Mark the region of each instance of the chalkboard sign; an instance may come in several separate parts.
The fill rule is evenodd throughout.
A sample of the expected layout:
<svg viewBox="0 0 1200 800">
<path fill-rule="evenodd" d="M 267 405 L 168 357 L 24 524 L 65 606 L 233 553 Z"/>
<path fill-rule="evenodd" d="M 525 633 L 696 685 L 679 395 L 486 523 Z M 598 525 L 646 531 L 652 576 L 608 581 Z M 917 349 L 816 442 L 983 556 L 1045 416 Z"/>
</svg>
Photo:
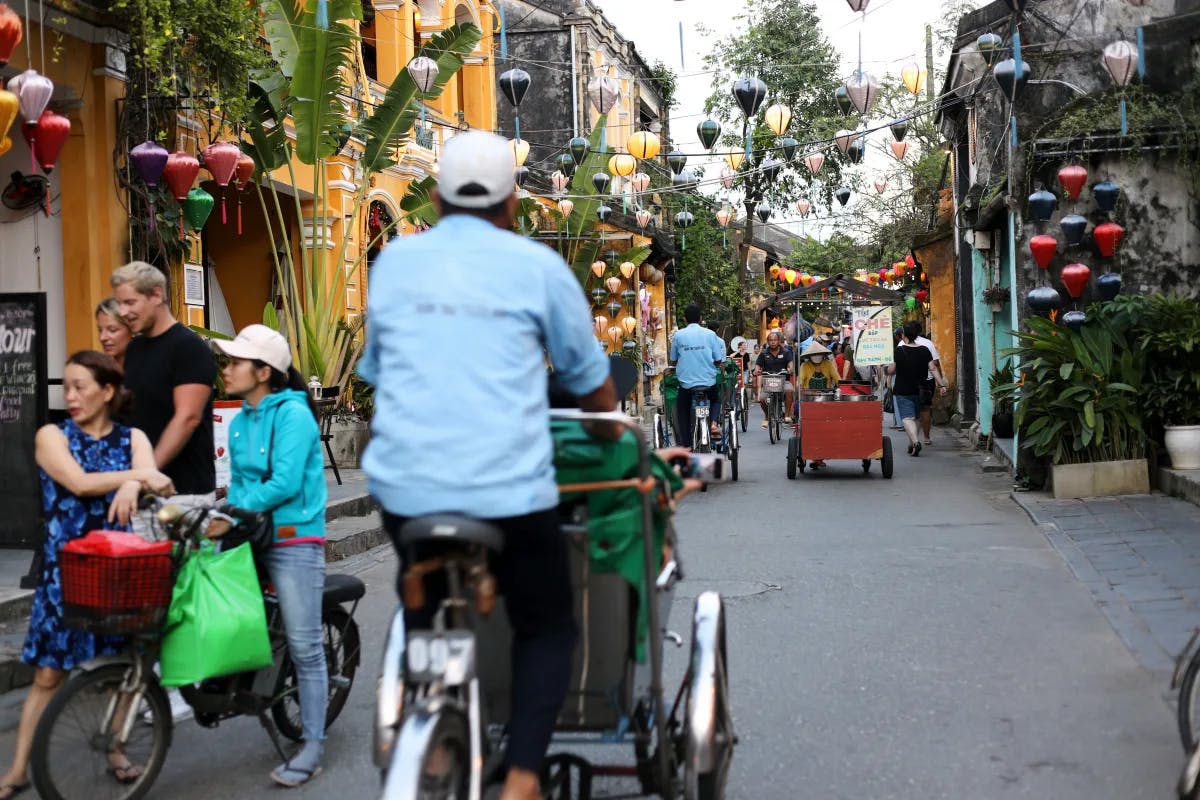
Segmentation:
<svg viewBox="0 0 1200 800">
<path fill-rule="evenodd" d="M 34 457 L 35 433 L 47 419 L 47 351 L 46 296 L 42 293 L 0 293 L 0 511 L 0 547 L 33 548 L 41 542 L 41 506 L 38 472 Z"/>
</svg>

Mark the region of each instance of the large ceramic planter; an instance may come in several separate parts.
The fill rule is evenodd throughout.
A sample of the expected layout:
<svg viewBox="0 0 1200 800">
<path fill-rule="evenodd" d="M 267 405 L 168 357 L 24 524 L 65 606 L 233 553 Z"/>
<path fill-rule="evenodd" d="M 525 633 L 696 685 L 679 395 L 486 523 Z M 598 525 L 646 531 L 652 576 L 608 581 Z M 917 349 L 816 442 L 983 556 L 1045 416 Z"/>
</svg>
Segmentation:
<svg viewBox="0 0 1200 800">
<path fill-rule="evenodd" d="M 1165 429 L 1164 441 L 1173 469 L 1188 470 L 1200 469 L 1200 425 L 1180 426 L 1173 426 L 1167 425 Z"/>
<path fill-rule="evenodd" d="M 1014 415 L 1011 413 L 993 413 L 991 420 L 991 430 L 993 438 L 1005 439 L 1009 439 L 1013 438 L 1014 432 Z"/>
<path fill-rule="evenodd" d="M 1054 499 L 1069 499 L 1133 494 L 1145 494 L 1150 492 L 1148 465 L 1144 459 L 1058 465 L 1050 467 Z"/>
<path fill-rule="evenodd" d="M 349 468 L 356 469 L 361 468 L 361 460 L 369 438 L 369 425 L 366 421 L 350 418 L 336 418 L 331 421 L 329 431 L 332 437 L 331 445 L 335 461 L 339 468 Z"/>
</svg>

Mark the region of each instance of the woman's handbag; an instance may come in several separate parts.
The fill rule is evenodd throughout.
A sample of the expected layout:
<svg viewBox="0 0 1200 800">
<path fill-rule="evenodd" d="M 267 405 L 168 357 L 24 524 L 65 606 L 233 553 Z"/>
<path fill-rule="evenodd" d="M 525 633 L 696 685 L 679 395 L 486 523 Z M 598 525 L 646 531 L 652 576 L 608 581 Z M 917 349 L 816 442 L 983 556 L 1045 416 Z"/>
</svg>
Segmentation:
<svg viewBox="0 0 1200 800">
<path fill-rule="evenodd" d="M 243 543 L 248 543 L 252 552 L 256 557 L 265 553 L 274 545 L 275 528 L 272 511 L 266 511 L 258 514 L 254 522 L 240 522 L 221 537 L 222 550 L 230 550 Z M 264 484 L 272 478 L 272 466 L 273 446 L 275 429 L 272 423 L 267 454 L 267 468 L 261 480 Z"/>
<path fill-rule="evenodd" d="M 892 387 L 890 385 L 885 388 L 883 398 L 883 412 L 890 413 L 894 412 L 894 400 Z"/>
<path fill-rule="evenodd" d="M 210 542 L 206 542 L 182 564 L 174 587 L 160 654 L 161 681 L 166 687 L 193 684 L 213 677 L 262 669 L 272 663 L 272 653 L 267 628 L 264 602 L 250 547 L 241 546 L 218 553 Z"/>
</svg>

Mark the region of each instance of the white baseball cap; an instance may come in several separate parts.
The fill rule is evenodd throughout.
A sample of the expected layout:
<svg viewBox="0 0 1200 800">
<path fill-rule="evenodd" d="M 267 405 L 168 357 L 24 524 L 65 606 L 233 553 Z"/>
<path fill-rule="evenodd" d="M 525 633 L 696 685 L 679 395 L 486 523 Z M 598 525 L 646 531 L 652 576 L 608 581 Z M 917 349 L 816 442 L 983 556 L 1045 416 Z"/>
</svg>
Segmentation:
<svg viewBox="0 0 1200 800">
<path fill-rule="evenodd" d="M 515 175 L 516 167 L 512 148 L 506 139 L 488 132 L 473 130 L 456 135 L 446 142 L 438 167 L 438 191 L 444 201 L 462 208 L 479 209 L 498 204 L 515 192 Z"/>
<path fill-rule="evenodd" d="M 264 325 L 258 324 L 251 324 L 242 329 L 234 340 L 213 340 L 213 345 L 230 357 L 248 360 L 258 360 L 283 373 L 287 372 L 292 363 L 290 348 L 285 338 L 278 332 Z"/>
</svg>

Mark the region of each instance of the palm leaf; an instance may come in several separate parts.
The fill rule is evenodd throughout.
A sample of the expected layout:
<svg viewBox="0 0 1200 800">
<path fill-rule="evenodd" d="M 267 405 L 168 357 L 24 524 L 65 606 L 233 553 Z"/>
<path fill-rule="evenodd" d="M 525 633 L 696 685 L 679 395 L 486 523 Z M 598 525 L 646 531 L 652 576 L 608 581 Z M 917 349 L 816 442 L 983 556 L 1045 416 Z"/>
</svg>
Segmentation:
<svg viewBox="0 0 1200 800">
<path fill-rule="evenodd" d="M 412 128 L 419 116 L 422 97 L 410 74 L 402 69 L 390 86 L 381 104 L 377 106 L 371 116 L 360 124 L 356 135 L 366 142 L 364 155 L 360 163 L 367 172 L 376 172 L 396 163 L 395 150 L 407 143 Z M 439 68 L 438 75 L 430 92 L 424 97 L 431 99 L 439 96 L 443 88 L 464 64 L 462 56 L 472 51 L 481 38 L 481 32 L 472 23 L 455 24 L 437 34 L 417 53 L 435 60 Z"/>
<path fill-rule="evenodd" d="M 311 165 L 333 154 L 337 148 L 336 128 L 346 120 L 347 112 L 340 95 L 349 94 L 345 76 L 353 63 L 354 45 L 358 38 L 353 29 L 337 20 L 361 18 L 362 9 L 359 0 L 333 0 L 329 4 L 330 23 L 327 30 L 316 27 L 314 12 L 304 10 L 299 40 L 300 49 L 291 86 L 292 110 L 296 133 L 296 155 L 303 163 Z"/>
<path fill-rule="evenodd" d="M 417 182 L 409 185 L 408 190 L 400 202 L 400 209 L 406 219 L 412 224 L 423 223 L 429 225 L 436 224 L 440 216 L 433 198 L 433 190 L 436 186 L 436 179 L 432 176 L 428 176 Z"/>
<path fill-rule="evenodd" d="M 300 39 L 302 13 L 295 0 L 265 0 L 259 5 L 264 17 L 264 30 L 272 56 L 284 77 L 290 78 L 294 75 L 296 64 L 300 51 Z"/>
<path fill-rule="evenodd" d="M 261 174 L 271 173 L 288 162 L 290 144 L 284 127 L 287 80 L 279 73 L 264 72 L 252 77 L 249 95 L 253 98 L 253 105 L 243 121 L 243 127 L 250 137 L 250 143 L 242 142 L 243 150 L 254 159 L 257 171 Z"/>
</svg>

